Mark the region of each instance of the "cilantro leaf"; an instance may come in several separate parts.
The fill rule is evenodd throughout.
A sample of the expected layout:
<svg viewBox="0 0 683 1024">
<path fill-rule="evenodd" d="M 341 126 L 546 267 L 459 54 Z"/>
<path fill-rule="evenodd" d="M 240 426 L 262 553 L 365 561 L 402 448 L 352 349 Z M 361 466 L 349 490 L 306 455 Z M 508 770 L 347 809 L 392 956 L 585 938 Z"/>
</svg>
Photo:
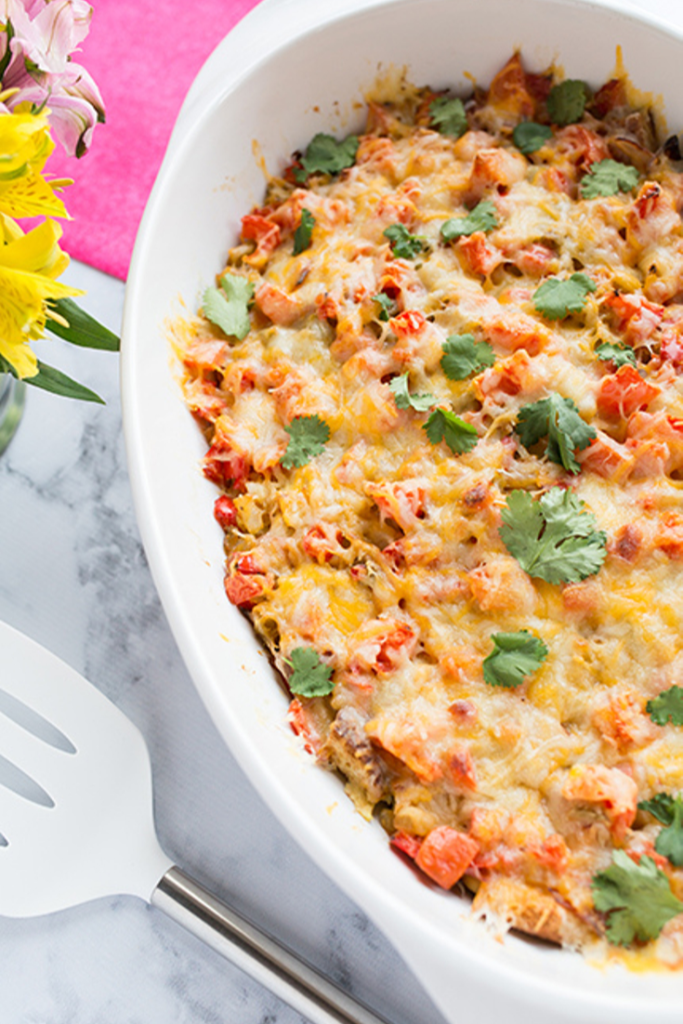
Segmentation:
<svg viewBox="0 0 683 1024">
<path fill-rule="evenodd" d="M 535 310 L 547 318 L 556 320 L 562 319 L 571 313 L 580 312 L 584 307 L 586 296 L 591 292 L 595 292 L 597 287 L 594 281 L 584 273 L 574 273 L 567 279 L 551 278 L 542 283 L 533 295 Z"/>
<path fill-rule="evenodd" d="M 674 798 L 671 794 L 663 792 L 659 792 L 650 799 L 638 802 L 638 808 L 651 814 L 661 823 L 665 825 L 670 825 L 673 821 L 675 800 L 680 800 L 679 797 Z"/>
<path fill-rule="evenodd" d="M 556 85 L 551 89 L 547 99 L 547 108 L 551 121 L 555 124 L 563 126 L 579 121 L 583 115 L 589 95 L 589 90 L 587 84 L 580 80 L 568 79 Z"/>
<path fill-rule="evenodd" d="M 330 436 L 330 429 L 326 422 L 320 419 L 317 415 L 304 415 L 295 417 L 285 429 L 290 436 L 287 449 L 281 461 L 283 468 L 288 469 L 305 465 L 322 451 Z"/>
<path fill-rule="evenodd" d="M 402 223 L 396 223 L 391 225 L 384 230 L 383 234 L 390 242 L 393 254 L 399 258 L 414 259 L 422 250 L 424 246 L 423 240 L 417 236 L 411 234 Z"/>
<path fill-rule="evenodd" d="M 494 649 L 484 660 L 483 665 L 484 681 L 490 685 L 514 688 L 522 684 L 526 677 L 536 671 L 541 665 L 549 653 L 548 648 L 543 641 L 526 630 L 513 633 L 503 633 L 493 634 Z"/>
<path fill-rule="evenodd" d="M 683 689 L 675 684 L 646 703 L 646 710 L 654 724 L 665 726 L 669 721 L 676 726 L 683 726 Z"/>
<path fill-rule="evenodd" d="M 374 301 L 378 303 L 380 307 L 380 311 L 377 318 L 381 321 L 386 322 L 394 315 L 397 309 L 397 305 L 395 301 L 386 294 L 381 292 L 372 297 Z"/>
<path fill-rule="evenodd" d="M 632 348 L 628 345 L 616 344 L 605 342 L 597 345 L 594 350 L 599 359 L 606 362 L 612 362 L 616 369 L 624 365 L 638 366 L 635 354 Z"/>
<path fill-rule="evenodd" d="M 595 429 L 587 424 L 581 417 L 575 404 L 572 400 L 553 393 L 545 399 L 521 407 L 514 430 L 527 450 L 547 436 L 548 440 L 546 453 L 549 460 L 564 467 L 568 471 L 578 473 L 581 468 L 574 454 L 576 450 L 586 448 L 597 435 Z"/>
<path fill-rule="evenodd" d="M 553 135 L 552 130 L 547 126 L 536 123 L 532 121 L 524 121 L 515 126 L 512 137 L 514 143 L 521 152 L 526 155 L 531 155 L 543 146 Z"/>
<path fill-rule="evenodd" d="M 594 905 L 597 910 L 607 915 L 606 932 L 608 940 L 615 945 L 629 946 L 635 941 L 644 942 L 657 937 L 666 923 L 683 911 L 683 903 L 673 895 L 668 879 L 651 858 L 643 855 L 637 865 L 622 849 L 613 852 L 612 865 L 593 877 L 592 892 Z"/>
<path fill-rule="evenodd" d="M 296 175 L 298 180 L 305 180 L 310 174 L 319 173 L 334 175 L 354 164 L 359 143 L 357 135 L 349 135 L 339 143 L 332 135 L 324 133 L 317 133 L 310 142 L 300 162 L 303 172 Z"/>
<path fill-rule="evenodd" d="M 440 363 L 442 369 L 447 378 L 451 380 L 462 380 L 493 365 L 495 361 L 495 354 L 488 342 L 476 342 L 473 335 L 469 334 L 450 335 L 442 345 L 443 353 Z"/>
<path fill-rule="evenodd" d="M 239 340 L 243 340 L 251 329 L 248 308 L 254 293 L 254 284 L 246 278 L 235 274 L 225 273 L 220 280 L 221 288 L 210 287 L 205 290 L 203 298 L 203 310 L 205 317 L 222 329 L 226 335 L 235 337 Z"/>
<path fill-rule="evenodd" d="M 455 240 L 462 236 L 468 236 L 476 232 L 487 232 L 497 227 L 498 223 L 496 207 L 490 200 L 481 200 L 468 215 L 449 219 L 441 226 L 441 237 L 447 242 Z"/>
<path fill-rule="evenodd" d="M 639 173 L 635 167 L 610 159 L 605 159 L 601 161 L 592 163 L 580 186 L 580 193 L 583 198 L 590 199 L 602 196 L 610 196 L 620 192 L 626 192 L 632 190 L 637 184 L 639 180 Z"/>
<path fill-rule="evenodd" d="M 462 454 L 468 452 L 476 445 L 478 438 L 476 428 L 467 423 L 450 410 L 436 408 L 423 427 L 430 441 L 434 445 L 444 440 L 454 454 Z"/>
<path fill-rule="evenodd" d="M 499 530 L 500 537 L 508 550 L 530 576 L 543 579 L 550 583 L 575 582 L 597 572 L 604 562 L 606 547 L 606 533 L 595 529 L 595 516 L 585 509 L 585 504 L 571 491 L 558 486 L 548 489 L 537 502 L 525 491 L 514 491 L 501 513 L 504 525 Z"/>
<path fill-rule="evenodd" d="M 307 208 L 302 208 L 300 222 L 295 231 L 294 236 L 293 255 L 298 255 L 309 247 L 311 243 L 312 231 L 316 221 L 312 213 Z"/>
<path fill-rule="evenodd" d="M 441 96 L 432 101 L 429 108 L 431 123 L 443 134 L 459 138 L 468 130 L 468 123 L 464 106 L 460 99 Z"/>
<path fill-rule="evenodd" d="M 418 411 L 422 412 L 426 411 L 435 404 L 435 399 L 433 395 L 428 393 L 424 394 L 411 394 L 409 391 L 409 374 L 407 373 L 393 378 L 389 383 L 397 408 L 402 409 L 406 409 L 410 407 Z"/>
<path fill-rule="evenodd" d="M 638 808 L 649 812 L 661 823 L 666 826 L 658 834 L 655 841 L 655 850 L 661 855 L 666 857 L 675 866 L 679 867 L 683 866 L 683 799 L 678 795 L 674 797 L 670 793 L 661 792 L 656 794 L 649 800 L 638 802 Z"/>
<path fill-rule="evenodd" d="M 311 647 L 297 647 L 292 650 L 290 658 L 286 662 L 293 670 L 289 678 L 288 683 L 291 692 L 304 697 L 312 697 L 329 695 L 334 689 L 334 684 L 331 678 L 333 670 L 321 660 L 316 650 Z"/>
</svg>

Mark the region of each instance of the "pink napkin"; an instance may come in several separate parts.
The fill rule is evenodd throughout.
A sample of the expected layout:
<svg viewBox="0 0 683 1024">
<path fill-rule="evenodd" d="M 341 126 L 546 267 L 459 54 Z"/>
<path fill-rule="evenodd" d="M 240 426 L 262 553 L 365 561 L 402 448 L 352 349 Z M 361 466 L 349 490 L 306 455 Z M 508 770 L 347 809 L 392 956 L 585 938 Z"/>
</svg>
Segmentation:
<svg viewBox="0 0 683 1024">
<path fill-rule="evenodd" d="M 63 195 L 72 220 L 64 223 L 62 246 L 71 257 L 125 280 L 136 232 L 182 101 L 202 64 L 232 27 L 255 5 L 258 0 L 192 0 L 166 0 L 162 3 L 137 0 L 92 0 L 94 11 L 89 35 L 74 59 L 87 68 L 100 88 L 107 111 L 107 123 L 96 127 L 91 150 L 82 159 L 67 158 L 58 146 L 45 167 L 50 176 L 72 178 L 74 182 Z"/>
</svg>

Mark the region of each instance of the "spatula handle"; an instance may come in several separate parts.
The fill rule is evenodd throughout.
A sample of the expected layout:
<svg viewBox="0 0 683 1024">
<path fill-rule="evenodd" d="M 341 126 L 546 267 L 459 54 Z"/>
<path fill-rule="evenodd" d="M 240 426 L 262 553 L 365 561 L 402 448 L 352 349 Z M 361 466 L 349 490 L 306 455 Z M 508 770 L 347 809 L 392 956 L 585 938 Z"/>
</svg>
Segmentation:
<svg viewBox="0 0 683 1024">
<path fill-rule="evenodd" d="M 296 956 L 240 916 L 175 865 L 165 873 L 152 895 L 150 902 L 272 991 L 315 1024 L 388 1024 L 382 1019 L 341 990 Z"/>
</svg>

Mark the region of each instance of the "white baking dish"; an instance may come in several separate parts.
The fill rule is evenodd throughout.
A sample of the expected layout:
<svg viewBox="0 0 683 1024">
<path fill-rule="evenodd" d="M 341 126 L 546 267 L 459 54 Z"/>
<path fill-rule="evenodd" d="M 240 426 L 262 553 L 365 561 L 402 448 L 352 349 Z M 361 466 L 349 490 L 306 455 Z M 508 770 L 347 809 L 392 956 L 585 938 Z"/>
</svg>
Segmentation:
<svg viewBox="0 0 683 1024">
<path fill-rule="evenodd" d="M 166 329 L 167 320 L 185 308 L 193 311 L 237 236 L 240 216 L 261 199 L 264 183 L 260 160 L 275 172 L 320 129 L 342 134 L 360 127 L 357 102 L 382 68 L 405 65 L 413 82 L 467 89 L 470 75 L 485 84 L 517 47 L 529 65 L 541 70 L 556 59 L 568 75 L 601 85 L 615 69 L 618 46 L 633 83 L 656 97 L 671 130 L 683 127 L 683 91 L 679 87 L 683 37 L 615 2 L 599 4 L 572 0 L 328 0 L 266 0 L 224 40 L 200 74 L 187 99 L 140 228 L 129 277 L 123 329 L 123 392 L 126 441 L 136 509 L 147 555 L 167 616 L 195 683 L 225 739 L 274 812 L 314 858 L 384 930 L 416 972 L 449 1022 L 508 1022 L 680 1022 L 683 1018 L 683 974 L 628 974 L 621 969 L 597 970 L 572 954 L 510 936 L 500 944 L 468 917 L 469 907 L 455 896 L 421 883 L 390 850 L 381 828 L 358 817 L 336 778 L 319 769 L 303 753 L 284 720 L 287 702 L 245 620 L 226 600 L 222 584 L 222 532 L 211 516 L 215 489 L 200 474 L 204 440 L 183 405 L 173 370 Z"/>
</svg>

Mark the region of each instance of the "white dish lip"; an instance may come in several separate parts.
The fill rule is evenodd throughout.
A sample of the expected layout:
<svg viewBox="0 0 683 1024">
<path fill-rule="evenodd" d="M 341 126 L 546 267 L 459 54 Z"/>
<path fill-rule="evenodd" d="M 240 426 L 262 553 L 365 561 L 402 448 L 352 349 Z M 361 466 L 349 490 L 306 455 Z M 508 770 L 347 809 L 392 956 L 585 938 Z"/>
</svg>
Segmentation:
<svg viewBox="0 0 683 1024">
<path fill-rule="evenodd" d="M 583 991 L 570 978 L 564 986 L 544 976 L 522 977 L 514 964 L 497 957 L 494 968 L 489 949 L 480 950 L 471 935 L 449 936 L 432 920 L 426 920 L 366 873 L 315 824 L 312 817 L 273 773 L 267 758 L 256 752 L 220 693 L 212 667 L 186 617 L 185 600 L 167 548 L 161 542 L 160 511 L 144 453 L 148 441 L 147 424 L 142 414 L 145 392 L 139 362 L 144 343 L 137 326 L 144 296 L 144 269 L 151 239 L 163 213 L 164 198 L 179 155 L 192 146 L 198 127 L 244 81 L 274 53 L 284 49 L 291 40 L 362 12 L 385 6 L 410 6 L 411 0 L 331 0 L 322 11 L 319 0 L 265 0 L 226 37 L 204 66 L 184 105 L 140 227 L 131 266 L 125 304 L 122 353 L 122 387 L 125 436 L 135 507 L 146 553 L 166 614 L 190 673 L 220 731 L 271 808 L 319 864 L 377 921 L 406 957 L 448 1018 L 461 1020 L 473 988 L 485 992 L 484 1010 L 505 1010 L 508 1022 L 518 1020 L 513 1001 L 519 999 L 520 1020 L 529 1020 L 528 1012 L 565 1001 L 569 1011 L 559 1010 L 554 1020 L 604 1020 L 607 1012 L 628 1024 L 642 1021 L 643 1013 L 653 1009 L 652 992 L 639 993 L 626 978 L 623 991 Z M 611 11 L 680 40 L 683 36 L 662 20 L 616 0 L 545 0 L 564 8 Z M 453 982 L 443 978 L 444 967 L 455 951 L 465 964 L 470 994 L 460 992 L 458 1009 L 452 1008 Z M 655 1003 L 661 1021 L 679 1021 L 683 978 L 675 990 Z M 482 1008 L 473 996 L 472 1009 L 480 1012 Z M 431 970 L 425 950 L 435 965 Z M 566 955 L 548 951 L 551 957 Z"/>
</svg>

